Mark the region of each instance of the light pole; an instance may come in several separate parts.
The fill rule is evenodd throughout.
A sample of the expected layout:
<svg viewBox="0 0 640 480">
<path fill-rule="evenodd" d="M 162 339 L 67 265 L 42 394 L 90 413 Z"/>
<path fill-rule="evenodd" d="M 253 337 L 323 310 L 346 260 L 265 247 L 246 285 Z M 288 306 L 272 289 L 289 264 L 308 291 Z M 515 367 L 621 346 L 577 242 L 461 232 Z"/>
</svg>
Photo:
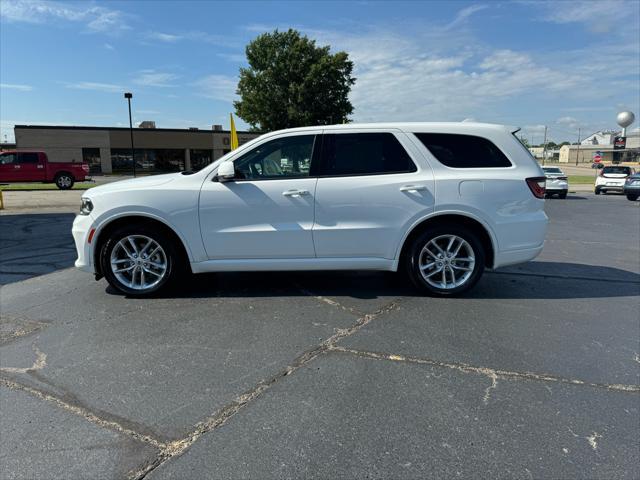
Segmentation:
<svg viewBox="0 0 640 480">
<path fill-rule="evenodd" d="M 133 176 L 136 177 L 136 166 L 135 155 L 133 135 L 132 119 L 131 108 L 131 103 L 132 93 L 128 92 L 124 92 L 124 98 L 126 98 L 128 102 L 129 119 L 130 127 L 131 151 L 133 167 Z"/>
</svg>

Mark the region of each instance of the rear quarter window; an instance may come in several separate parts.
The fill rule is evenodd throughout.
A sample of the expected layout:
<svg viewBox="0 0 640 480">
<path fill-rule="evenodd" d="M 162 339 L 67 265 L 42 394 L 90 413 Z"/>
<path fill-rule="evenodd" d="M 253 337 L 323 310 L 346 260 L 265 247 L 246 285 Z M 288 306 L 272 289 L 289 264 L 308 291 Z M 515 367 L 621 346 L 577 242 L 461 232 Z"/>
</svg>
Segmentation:
<svg viewBox="0 0 640 480">
<path fill-rule="evenodd" d="M 456 168 L 503 168 L 513 166 L 509 160 L 495 144 L 486 138 L 469 135 L 433 133 L 413 133 L 438 161 L 447 167 Z"/>
</svg>

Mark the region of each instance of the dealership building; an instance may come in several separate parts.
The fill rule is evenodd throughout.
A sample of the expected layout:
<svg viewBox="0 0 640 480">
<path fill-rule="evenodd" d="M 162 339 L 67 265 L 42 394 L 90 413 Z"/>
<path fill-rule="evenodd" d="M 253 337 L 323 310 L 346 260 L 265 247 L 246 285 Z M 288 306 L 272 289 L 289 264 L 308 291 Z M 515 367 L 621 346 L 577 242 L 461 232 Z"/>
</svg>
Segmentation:
<svg viewBox="0 0 640 480">
<path fill-rule="evenodd" d="M 14 129 L 16 149 L 44 151 L 50 160 L 56 162 L 89 162 L 91 174 L 114 173 L 130 174 L 134 168 L 131 150 L 131 136 L 129 128 L 74 126 L 30 125 L 16 125 Z M 195 128 L 183 129 L 155 128 L 155 122 L 147 121 L 133 129 L 136 170 L 141 173 L 160 173 L 187 170 L 198 170 L 230 151 L 230 131 L 223 130 L 221 125 L 213 125 L 212 130 L 203 130 Z M 252 132 L 238 132 L 239 145 L 245 143 L 261 134 Z"/>
</svg>

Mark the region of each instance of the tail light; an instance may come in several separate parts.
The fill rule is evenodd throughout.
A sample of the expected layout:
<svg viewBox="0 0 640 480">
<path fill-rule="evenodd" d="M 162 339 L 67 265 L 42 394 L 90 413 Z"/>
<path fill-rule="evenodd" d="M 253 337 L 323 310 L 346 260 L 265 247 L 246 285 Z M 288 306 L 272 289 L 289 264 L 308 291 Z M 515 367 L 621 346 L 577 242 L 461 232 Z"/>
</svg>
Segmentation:
<svg viewBox="0 0 640 480">
<path fill-rule="evenodd" d="M 526 182 L 531 191 L 536 198 L 543 199 L 545 195 L 546 183 L 546 177 L 532 177 L 526 179 Z"/>
</svg>

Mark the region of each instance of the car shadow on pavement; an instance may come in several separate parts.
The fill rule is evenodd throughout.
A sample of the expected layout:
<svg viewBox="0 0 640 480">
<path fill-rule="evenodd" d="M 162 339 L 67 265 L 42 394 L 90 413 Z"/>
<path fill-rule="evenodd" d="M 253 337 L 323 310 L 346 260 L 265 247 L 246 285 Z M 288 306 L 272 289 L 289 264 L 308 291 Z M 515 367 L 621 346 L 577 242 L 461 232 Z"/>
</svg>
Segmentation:
<svg viewBox="0 0 640 480">
<path fill-rule="evenodd" d="M 569 194 L 568 196 L 563 199 L 554 196 L 552 197 L 546 197 L 545 200 L 571 200 L 588 200 L 588 198 L 586 197 L 574 195 Z"/>
<path fill-rule="evenodd" d="M 71 233 L 71 227 L 76 214 L 70 213 L 12 214 L 3 213 L 0 217 L 0 285 L 21 281 L 36 276 L 42 275 L 73 266 L 76 256 L 76 251 Z"/>
<path fill-rule="evenodd" d="M 250 272 L 189 275 L 176 287 L 169 291 L 158 294 L 157 298 L 226 298 L 292 296 L 309 295 L 328 297 L 348 297 L 366 300 L 384 297 L 419 297 L 423 295 L 413 287 L 404 275 L 390 272 Z M 556 262 L 530 262 L 520 266 L 485 272 L 484 276 L 473 290 L 461 297 L 480 299 L 563 299 L 620 297 L 640 295 L 640 274 L 612 267 Z M 109 286 L 107 292 L 113 294 L 119 294 Z"/>
</svg>

